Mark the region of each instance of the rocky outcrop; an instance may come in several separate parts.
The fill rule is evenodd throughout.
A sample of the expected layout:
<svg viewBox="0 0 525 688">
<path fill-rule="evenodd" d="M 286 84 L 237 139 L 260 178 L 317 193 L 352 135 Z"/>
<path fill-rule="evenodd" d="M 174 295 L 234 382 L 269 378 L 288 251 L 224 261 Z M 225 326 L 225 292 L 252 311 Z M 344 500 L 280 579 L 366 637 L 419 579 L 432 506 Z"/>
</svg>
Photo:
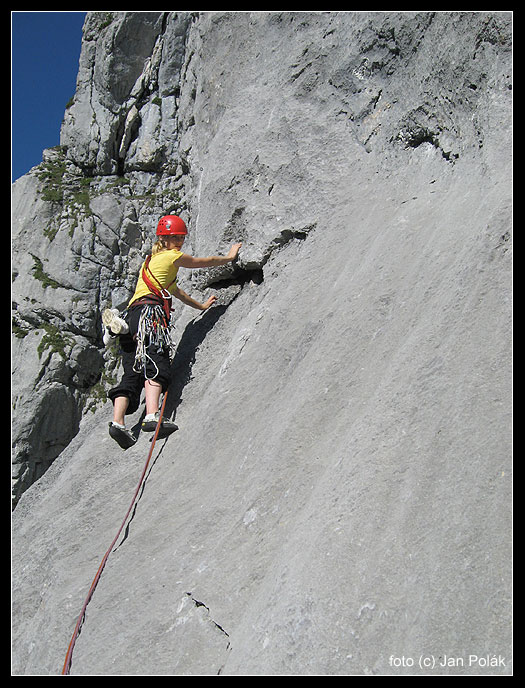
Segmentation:
<svg viewBox="0 0 525 688">
<path fill-rule="evenodd" d="M 59 673 L 76 617 L 109 538 L 123 516 L 147 451 L 146 439 L 122 455 L 107 435 L 105 391 L 118 371 L 118 356 L 102 347 L 99 312 L 107 305 L 125 307 L 160 214 L 182 213 L 190 227 L 189 253 L 219 253 L 236 240 L 244 242 L 236 267 L 187 274 L 183 286 L 196 295 L 214 289 L 220 304 L 195 320 L 195 312 L 179 309 L 173 334 L 178 346 L 167 410 L 181 429 L 159 447 L 138 505 L 93 597 L 73 658 L 72 674 L 231 675 L 299 674 L 510 673 L 509 584 L 510 406 L 511 14 L 477 12 L 90 12 L 86 18 L 76 94 L 64 117 L 60 149 L 44 152 L 43 162 L 13 185 L 15 511 L 13 543 L 14 672 L 18 675 Z M 488 657 L 504 657 L 503 667 L 482 662 Z M 433 668 L 417 666 L 420 657 L 434 658 Z"/>
</svg>

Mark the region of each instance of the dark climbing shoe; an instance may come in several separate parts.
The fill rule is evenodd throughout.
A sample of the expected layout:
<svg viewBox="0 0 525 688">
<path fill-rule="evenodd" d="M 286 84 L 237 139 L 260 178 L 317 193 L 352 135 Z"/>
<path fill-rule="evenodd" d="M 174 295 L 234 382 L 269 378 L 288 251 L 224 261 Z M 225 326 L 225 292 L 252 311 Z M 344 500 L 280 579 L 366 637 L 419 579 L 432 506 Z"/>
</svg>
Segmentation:
<svg viewBox="0 0 525 688">
<path fill-rule="evenodd" d="M 163 418 L 157 437 L 159 440 L 167 437 L 178 429 L 178 427 L 175 423 L 168 419 Z M 159 412 L 146 416 L 141 425 L 142 430 L 146 432 L 154 432 L 157 426 L 159 417 Z"/>
<path fill-rule="evenodd" d="M 136 439 L 134 435 L 128 430 L 117 425 L 110 421 L 109 426 L 109 433 L 112 438 L 118 443 L 121 448 L 125 450 L 131 447 L 136 443 Z"/>
</svg>

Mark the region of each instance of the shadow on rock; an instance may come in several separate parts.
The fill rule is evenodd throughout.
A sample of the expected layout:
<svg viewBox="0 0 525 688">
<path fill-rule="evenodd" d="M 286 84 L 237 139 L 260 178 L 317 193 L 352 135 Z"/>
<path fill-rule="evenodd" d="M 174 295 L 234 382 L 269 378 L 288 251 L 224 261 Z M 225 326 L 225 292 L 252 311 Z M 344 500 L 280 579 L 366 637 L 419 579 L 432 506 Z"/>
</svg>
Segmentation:
<svg viewBox="0 0 525 688">
<path fill-rule="evenodd" d="M 177 347 L 176 353 L 171 366 L 172 382 L 168 391 L 168 396 L 164 413 L 165 417 L 173 419 L 182 396 L 182 392 L 187 383 L 191 380 L 191 373 L 197 351 L 207 335 L 227 309 L 227 305 L 218 305 L 208 310 L 200 317 L 188 324 Z"/>
</svg>

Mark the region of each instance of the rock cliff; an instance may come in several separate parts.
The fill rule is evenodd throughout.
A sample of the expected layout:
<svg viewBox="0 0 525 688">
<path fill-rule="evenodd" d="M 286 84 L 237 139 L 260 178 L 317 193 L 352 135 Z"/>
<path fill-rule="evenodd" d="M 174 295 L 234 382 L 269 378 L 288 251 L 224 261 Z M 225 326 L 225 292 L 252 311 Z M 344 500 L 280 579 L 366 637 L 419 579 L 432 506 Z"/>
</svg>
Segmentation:
<svg viewBox="0 0 525 688">
<path fill-rule="evenodd" d="M 113 551 L 89 607 L 73 656 L 72 675 L 182 675 L 509 674 L 512 670 L 510 616 L 511 450 L 510 446 L 512 14 L 500 12 L 89 12 L 85 21 L 76 93 L 64 116 L 60 146 L 13 186 L 13 434 L 14 446 L 13 579 L 13 674 L 58 675 L 76 619 L 102 556 L 125 513 L 149 449 L 145 436 L 124 454 L 106 434 L 111 407 L 104 394 L 120 371 L 116 351 L 103 349 L 100 314 L 105 306 L 125 307 L 160 215 L 175 211 L 189 222 L 188 252 L 198 255 L 224 252 L 232 241 L 244 242 L 236 267 L 187 273 L 181 286 L 196 296 L 214 292 L 219 304 L 202 315 L 179 307 L 172 332 L 178 346 L 166 411 L 181 429 L 156 447 L 151 469 L 123 537 Z"/>
</svg>

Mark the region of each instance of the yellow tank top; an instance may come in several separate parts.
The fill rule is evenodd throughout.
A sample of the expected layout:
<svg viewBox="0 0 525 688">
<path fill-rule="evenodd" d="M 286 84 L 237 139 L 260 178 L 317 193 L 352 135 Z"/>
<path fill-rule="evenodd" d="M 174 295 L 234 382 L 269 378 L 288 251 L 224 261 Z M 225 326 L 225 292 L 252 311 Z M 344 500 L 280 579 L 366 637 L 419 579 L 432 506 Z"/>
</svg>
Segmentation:
<svg viewBox="0 0 525 688">
<path fill-rule="evenodd" d="M 184 253 L 175 249 L 172 250 L 162 251 L 152 256 L 149 265 L 149 272 L 153 274 L 156 279 L 152 279 L 150 274 L 148 276 L 154 285 L 158 287 L 157 280 L 166 289 L 170 283 L 173 289 L 176 285 L 175 279 L 179 268 L 173 263 Z M 142 278 L 143 263 L 140 270 L 135 292 L 128 304 L 128 308 L 135 301 L 151 293 L 145 282 Z"/>
</svg>

